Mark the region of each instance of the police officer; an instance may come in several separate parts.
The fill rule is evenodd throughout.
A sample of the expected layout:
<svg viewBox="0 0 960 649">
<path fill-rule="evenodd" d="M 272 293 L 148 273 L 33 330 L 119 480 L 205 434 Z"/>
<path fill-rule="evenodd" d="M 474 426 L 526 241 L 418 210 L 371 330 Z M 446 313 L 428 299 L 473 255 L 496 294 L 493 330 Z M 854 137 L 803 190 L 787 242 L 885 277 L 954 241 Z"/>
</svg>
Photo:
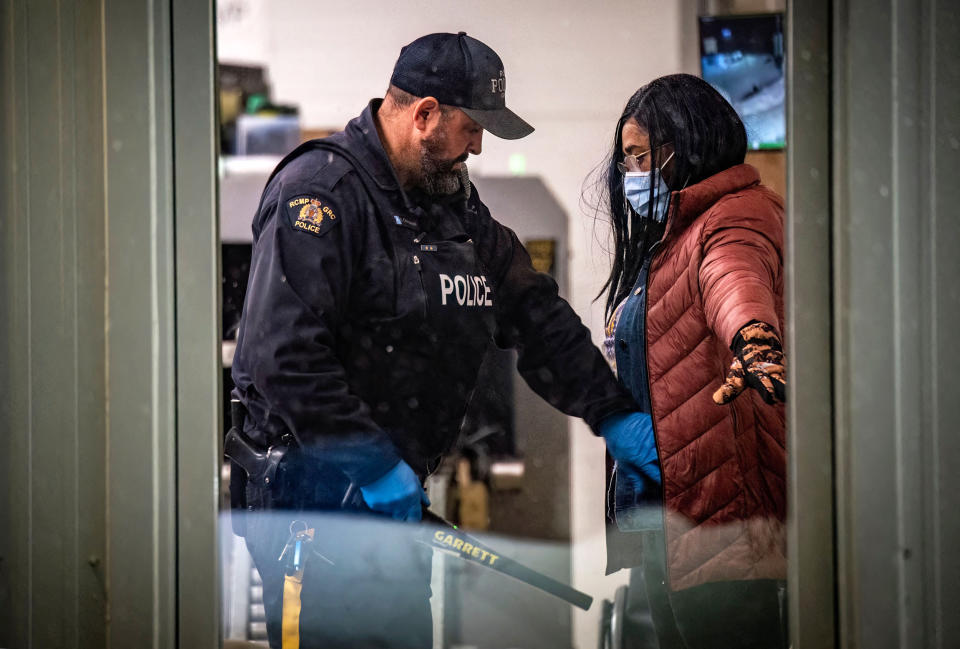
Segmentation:
<svg viewBox="0 0 960 649">
<path fill-rule="evenodd" d="M 456 440 L 485 351 L 491 343 L 518 349 L 521 376 L 549 403 L 601 430 L 601 421 L 637 408 L 615 379 L 590 336 L 548 275 L 535 272 L 516 234 L 493 219 L 465 174 L 467 156 L 480 154 L 484 129 L 505 140 L 525 137 L 534 129 L 506 107 L 504 66 L 493 49 L 463 33 L 425 35 L 402 49 L 384 100 L 374 100 L 338 134 L 301 145 L 281 162 L 266 185 L 253 225 L 253 256 L 233 369 L 243 438 L 259 449 L 288 449 L 283 459 L 267 470 L 245 466 L 252 478 L 243 493 L 249 510 L 246 541 L 263 580 L 269 638 L 273 648 L 295 639 L 301 647 L 430 647 L 432 630 L 429 605 L 430 552 L 405 534 L 363 531 L 359 516 L 315 517 L 324 512 L 365 512 L 400 521 L 418 521 L 426 498 L 421 484 Z M 619 426 L 629 438 L 615 446 L 633 454 L 644 445 L 628 427 Z"/>
</svg>

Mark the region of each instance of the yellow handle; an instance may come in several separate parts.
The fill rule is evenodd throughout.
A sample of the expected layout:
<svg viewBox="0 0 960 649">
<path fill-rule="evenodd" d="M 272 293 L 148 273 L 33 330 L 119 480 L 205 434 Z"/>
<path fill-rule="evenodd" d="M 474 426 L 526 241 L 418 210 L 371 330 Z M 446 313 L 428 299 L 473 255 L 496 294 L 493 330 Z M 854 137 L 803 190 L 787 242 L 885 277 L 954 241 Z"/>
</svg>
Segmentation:
<svg viewBox="0 0 960 649">
<path fill-rule="evenodd" d="M 301 602 L 301 597 L 303 570 L 293 575 L 286 575 L 284 579 L 284 585 L 282 611 L 282 649 L 299 649 Z"/>
</svg>

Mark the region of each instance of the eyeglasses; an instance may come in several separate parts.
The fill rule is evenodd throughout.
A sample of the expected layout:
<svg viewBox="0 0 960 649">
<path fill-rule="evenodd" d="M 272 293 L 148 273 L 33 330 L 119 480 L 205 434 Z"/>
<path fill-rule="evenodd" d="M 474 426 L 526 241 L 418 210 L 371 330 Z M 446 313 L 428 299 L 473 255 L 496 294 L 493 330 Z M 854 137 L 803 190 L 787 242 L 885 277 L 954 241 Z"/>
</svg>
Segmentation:
<svg viewBox="0 0 960 649">
<path fill-rule="evenodd" d="M 636 155 L 625 155 L 622 161 L 617 163 L 618 170 L 622 173 L 642 171 L 642 162 L 644 157 L 651 153 L 652 149 Z M 662 144 L 660 148 L 668 144 L 672 144 L 672 142 Z"/>
<path fill-rule="evenodd" d="M 637 155 L 625 155 L 623 161 L 617 163 L 617 168 L 621 173 L 641 171 L 642 159 L 652 151 L 649 150 Z"/>
</svg>

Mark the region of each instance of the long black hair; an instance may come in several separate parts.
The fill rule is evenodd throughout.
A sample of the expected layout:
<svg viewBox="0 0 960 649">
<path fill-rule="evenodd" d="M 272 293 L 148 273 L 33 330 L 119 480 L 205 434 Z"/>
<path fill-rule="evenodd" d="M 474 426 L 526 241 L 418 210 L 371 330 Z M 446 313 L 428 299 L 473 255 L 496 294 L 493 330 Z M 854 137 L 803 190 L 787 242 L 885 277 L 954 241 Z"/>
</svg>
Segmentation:
<svg viewBox="0 0 960 649">
<path fill-rule="evenodd" d="M 698 77 L 686 74 L 674 74 L 659 78 L 642 87 L 629 99 L 617 124 L 612 150 L 603 173 L 603 193 L 609 204 L 615 247 L 611 272 L 598 297 L 606 293 L 606 310 L 608 317 L 630 291 L 649 249 L 663 234 L 663 226 L 654 222 L 652 211 L 657 201 L 656 182 L 651 183 L 648 213 L 644 219 L 625 203 L 623 192 L 623 175 L 616 166 L 622 159 L 622 127 L 631 117 L 648 133 L 651 152 L 656 152 L 663 144 L 672 144 L 674 150 L 669 187 L 672 192 L 692 185 L 744 161 L 747 144 L 746 133 L 742 122 L 734 109 L 712 86 Z M 659 173 L 652 164 L 652 173 Z"/>
</svg>

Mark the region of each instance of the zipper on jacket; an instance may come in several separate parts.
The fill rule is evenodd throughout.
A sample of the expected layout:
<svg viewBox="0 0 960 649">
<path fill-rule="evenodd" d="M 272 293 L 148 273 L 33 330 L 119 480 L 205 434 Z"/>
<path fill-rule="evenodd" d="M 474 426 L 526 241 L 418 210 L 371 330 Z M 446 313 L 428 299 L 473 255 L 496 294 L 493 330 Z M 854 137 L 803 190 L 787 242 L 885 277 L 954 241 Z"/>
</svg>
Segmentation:
<svg viewBox="0 0 960 649">
<path fill-rule="evenodd" d="M 428 316 L 427 299 L 427 294 L 422 274 L 422 265 L 418 255 L 413 255 L 412 259 L 414 267 L 415 267 L 420 285 L 423 299 L 423 305 L 422 314 L 425 322 Z"/>
<path fill-rule="evenodd" d="M 664 571 L 665 585 L 668 593 L 670 589 L 670 560 L 666 536 L 666 524 L 667 508 L 665 488 L 665 472 L 659 438 L 656 428 L 656 421 L 654 416 L 653 395 L 649 373 L 649 332 L 647 320 L 649 305 L 649 294 L 648 287 L 653 258 L 663 239 L 652 246 L 648 254 L 647 269 L 643 284 L 644 298 L 643 320 L 644 326 L 644 361 L 646 365 L 645 380 L 650 406 L 651 425 L 657 450 L 658 462 L 660 463 L 661 475 L 662 534 L 665 562 Z"/>
<path fill-rule="evenodd" d="M 729 404 L 734 430 L 735 439 L 738 432 L 740 431 L 738 419 L 735 406 L 733 404 L 733 400 Z M 738 461 L 738 468 L 743 474 L 742 467 L 739 467 L 739 458 Z"/>
</svg>

